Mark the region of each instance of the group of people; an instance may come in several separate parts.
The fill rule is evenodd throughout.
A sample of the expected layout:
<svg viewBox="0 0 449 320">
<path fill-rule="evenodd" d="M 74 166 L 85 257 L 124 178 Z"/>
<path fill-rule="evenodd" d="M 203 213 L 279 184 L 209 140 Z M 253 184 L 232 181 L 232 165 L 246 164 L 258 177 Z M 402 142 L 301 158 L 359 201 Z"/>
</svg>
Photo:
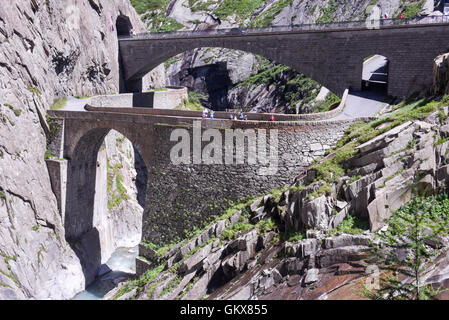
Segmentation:
<svg viewBox="0 0 449 320">
<path fill-rule="evenodd" d="M 205 119 L 209 117 L 210 119 L 214 119 L 215 117 L 215 113 L 212 109 L 210 112 L 206 109 L 204 109 L 202 113 L 202 118 Z"/>
<path fill-rule="evenodd" d="M 244 121 L 248 120 L 248 116 L 242 112 L 240 112 L 238 116 L 234 114 L 229 114 L 229 120 L 235 121 L 236 120 L 240 120 Z M 204 119 L 208 118 L 213 119 L 215 119 L 215 113 L 213 110 L 209 111 L 206 109 L 204 109 L 202 113 L 202 118 Z M 274 122 L 275 120 L 274 116 L 272 114 L 269 121 Z"/>
<path fill-rule="evenodd" d="M 248 120 L 248 119 L 247 115 L 243 114 L 243 112 L 240 112 L 239 115 L 238 119 L 237 116 L 232 114 L 229 115 L 229 119 L 232 120 L 241 120 L 245 121 Z"/>
<path fill-rule="evenodd" d="M 406 19 L 405 18 L 405 15 L 404 17 L 403 13 L 401 13 L 396 17 L 402 20 Z M 384 19 L 389 19 L 389 17 L 387 13 L 384 14 Z"/>
</svg>

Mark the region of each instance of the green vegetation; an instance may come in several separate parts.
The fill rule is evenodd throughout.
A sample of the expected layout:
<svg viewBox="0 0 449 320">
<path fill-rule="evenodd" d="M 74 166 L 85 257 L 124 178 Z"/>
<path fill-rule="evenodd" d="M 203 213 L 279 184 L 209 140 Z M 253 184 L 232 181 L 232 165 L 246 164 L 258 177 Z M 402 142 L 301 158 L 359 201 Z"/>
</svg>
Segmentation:
<svg viewBox="0 0 449 320">
<path fill-rule="evenodd" d="M 11 126 L 15 126 L 15 124 L 7 115 L 0 113 L 0 119 L 3 124 L 6 124 L 8 121 Z"/>
<path fill-rule="evenodd" d="M 149 248 L 155 251 L 156 253 L 156 257 L 157 257 L 161 259 L 178 243 L 181 241 L 178 239 L 177 239 L 168 244 L 163 245 L 159 245 L 149 242 L 143 242 L 142 244 L 148 248 Z"/>
<path fill-rule="evenodd" d="M 439 196 L 423 197 L 415 196 L 409 203 L 393 213 L 388 223 L 388 229 L 384 232 L 378 233 L 377 236 L 380 241 L 378 244 L 374 243 L 372 253 L 377 259 L 376 264 L 381 267 L 380 288 L 371 290 L 365 288 L 361 293 L 365 296 L 377 300 L 429 300 L 442 290 L 422 283 L 421 278 L 426 267 L 432 265 L 436 256 L 440 253 L 438 246 L 430 246 L 426 243 L 439 243 L 439 236 L 447 236 L 449 232 L 449 199 L 447 195 Z M 399 275 L 409 277 L 414 281 L 404 283 L 399 279 Z M 399 250 L 406 254 L 406 258 L 400 256 Z"/>
<path fill-rule="evenodd" d="M 67 103 L 67 97 L 66 97 L 59 99 L 55 100 L 53 104 L 50 108 L 52 110 L 57 110 L 61 109 L 65 107 Z"/>
<path fill-rule="evenodd" d="M 44 156 L 44 159 L 47 160 L 51 158 L 55 158 L 56 156 L 51 153 L 51 151 L 47 150 Z"/>
<path fill-rule="evenodd" d="M 355 235 L 358 234 L 362 234 L 367 230 L 369 230 L 369 225 L 368 221 L 365 220 L 351 215 L 347 215 L 343 221 L 339 224 L 337 228 L 330 231 L 330 235 L 343 234 L 343 233 Z"/>
<path fill-rule="evenodd" d="M 248 84 L 256 86 L 263 84 L 268 86 L 273 83 L 281 80 L 281 74 L 286 71 L 290 69 L 289 67 L 283 65 L 279 65 L 271 66 L 268 61 L 263 61 L 260 66 L 258 73 L 251 76 L 238 84 L 238 86 L 242 86 Z"/>
<path fill-rule="evenodd" d="M 416 101 L 405 100 L 392 108 L 396 111 L 379 118 L 369 123 L 359 122 L 353 123 L 345 135 L 337 144 L 337 149 L 351 141 L 355 142 L 357 145 L 368 141 L 377 136 L 390 130 L 395 127 L 404 123 L 409 120 L 422 119 L 447 104 L 444 98 L 441 102 L 436 101 L 431 101 L 424 98 Z M 383 124 L 387 124 L 381 128 L 378 127 Z"/>
<path fill-rule="evenodd" d="M 234 14 L 236 15 L 238 21 L 241 23 L 252 15 L 258 9 L 262 7 L 267 0 L 223 0 L 220 4 L 218 8 L 212 12 L 220 18 L 224 19 Z"/>
<path fill-rule="evenodd" d="M 254 227 L 254 225 L 250 223 L 238 222 L 237 223 L 233 225 L 226 228 L 223 232 L 221 238 L 224 240 L 231 240 L 235 239 L 236 235 L 239 233 L 244 233 L 248 231 Z"/>
<path fill-rule="evenodd" d="M 181 276 L 177 276 L 169 282 L 164 288 L 160 294 L 159 297 L 161 297 L 171 292 L 181 283 L 182 279 L 182 277 Z"/>
<path fill-rule="evenodd" d="M 204 110 L 204 106 L 202 105 L 201 100 L 207 100 L 207 95 L 193 91 L 190 91 L 187 99 L 184 100 L 183 103 L 175 108 L 177 110 L 185 110 L 200 111 Z"/>
<path fill-rule="evenodd" d="M 164 62 L 165 69 L 167 69 L 172 65 L 177 62 L 181 60 L 181 56 L 177 56 L 173 57 L 169 59 Z"/>
<path fill-rule="evenodd" d="M 298 242 L 306 238 L 306 236 L 305 232 L 289 231 L 285 232 L 280 233 L 280 240 L 284 242 Z"/>
<path fill-rule="evenodd" d="M 12 105 L 8 104 L 5 104 L 6 108 L 7 106 L 18 118 L 21 114 L 22 112 L 23 111 L 19 109 L 15 109 Z"/>
<path fill-rule="evenodd" d="M 28 86 L 27 89 L 29 91 L 32 93 L 40 96 L 43 93 L 40 90 L 34 87 Z"/>
<path fill-rule="evenodd" d="M 309 195 L 309 198 L 317 197 L 329 192 L 329 184 L 333 184 L 344 175 L 347 169 L 345 161 L 355 155 L 358 151 L 355 147 L 410 120 L 422 119 L 446 105 L 448 102 L 449 97 L 445 96 L 440 102 L 429 100 L 424 98 L 416 101 L 406 100 L 393 107 L 394 111 L 375 120 L 368 123 L 362 122 L 357 122 L 351 125 L 342 139 L 338 142 L 334 151 L 333 155 L 313 167 L 317 174 L 317 176 L 313 183 L 321 182 L 323 184 L 318 191 Z"/>
<path fill-rule="evenodd" d="M 401 7 L 403 7 L 404 9 L 402 13 L 406 19 L 414 18 L 415 17 L 419 15 L 423 8 L 424 2 L 423 0 L 415 1 L 411 3 L 406 4 L 405 7 L 404 6 L 403 2 L 405 1 L 401 0 Z"/>
<path fill-rule="evenodd" d="M 264 27 L 269 26 L 277 15 L 287 6 L 291 5 L 293 2 L 293 0 L 278 0 L 280 1 L 274 3 L 266 10 L 259 16 L 258 16 L 249 23 L 250 28 L 251 27 Z"/>
<path fill-rule="evenodd" d="M 138 293 L 143 290 L 144 286 L 148 283 L 150 283 L 163 271 L 164 267 L 164 265 L 159 265 L 154 268 L 147 271 L 138 279 L 137 280 L 133 280 L 126 282 L 113 298 L 114 301 L 123 295 L 131 291 L 136 288 L 137 288 L 137 293 Z"/>
<path fill-rule="evenodd" d="M 209 11 L 209 7 L 212 5 L 216 4 L 218 2 L 215 0 L 189 0 L 189 6 L 192 12 L 203 11 Z"/>
<path fill-rule="evenodd" d="M 150 32 L 175 32 L 184 27 L 185 26 L 174 19 L 170 17 L 166 17 L 162 15 L 158 14 L 148 14 L 145 16 L 148 21 L 147 26 L 150 28 Z"/>
<path fill-rule="evenodd" d="M 108 201 L 107 205 L 109 210 L 120 205 L 124 200 L 129 200 L 130 198 L 125 187 L 122 184 L 122 178 L 119 172 L 119 169 L 123 168 L 123 164 L 118 164 L 111 166 L 107 158 L 107 183 Z M 114 186 L 114 177 L 115 179 L 115 189 Z"/>
<path fill-rule="evenodd" d="M 323 8 L 321 8 L 321 14 L 320 18 L 318 18 L 316 22 L 319 23 L 330 23 L 334 21 L 334 14 L 336 11 L 338 7 L 338 5 L 337 1 L 333 0 L 329 0 L 328 3 L 327 7 Z"/>
<path fill-rule="evenodd" d="M 261 57 L 258 57 L 259 63 L 259 68 L 258 72 L 238 84 L 237 87 L 246 85 L 255 86 L 264 85 L 268 87 L 274 83 L 279 89 L 277 93 L 281 101 L 283 100 L 289 108 L 288 113 L 296 113 L 296 104 L 306 105 L 311 103 L 313 99 L 315 99 L 319 92 L 320 84 L 304 75 L 297 72 L 291 68 L 280 64 L 274 65 L 267 60 Z M 319 104 L 311 111 L 326 111 L 338 102 L 340 99 L 333 94 L 329 94 L 326 98 L 326 100 Z"/>
<path fill-rule="evenodd" d="M 155 92 L 164 92 L 169 90 L 166 88 L 153 88 L 148 90 L 147 89 L 146 93 Z"/>
<path fill-rule="evenodd" d="M 333 93 L 329 92 L 326 96 L 324 100 L 320 102 L 316 105 L 314 107 L 315 112 L 324 112 L 329 111 L 336 107 L 341 101 L 341 99 Z"/>
<path fill-rule="evenodd" d="M 180 23 L 172 18 L 165 16 L 167 6 L 170 1 L 168 0 L 131 0 L 132 4 L 138 13 L 142 15 L 142 20 L 146 22 L 150 32 L 173 32 L 179 30 L 185 26 Z"/>
<path fill-rule="evenodd" d="M 167 0 L 131 0 L 131 3 L 136 10 L 138 14 L 143 14 L 149 11 L 152 11 L 161 10 L 165 11 L 166 5 L 171 1 Z"/>
</svg>

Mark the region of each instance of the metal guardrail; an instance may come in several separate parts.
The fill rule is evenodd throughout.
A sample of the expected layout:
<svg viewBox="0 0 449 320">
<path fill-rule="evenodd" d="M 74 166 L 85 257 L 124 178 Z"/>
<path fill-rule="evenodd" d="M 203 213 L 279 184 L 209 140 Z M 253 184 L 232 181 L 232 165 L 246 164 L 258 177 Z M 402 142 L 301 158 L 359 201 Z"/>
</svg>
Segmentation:
<svg viewBox="0 0 449 320">
<path fill-rule="evenodd" d="M 120 40 L 160 39 L 171 38 L 182 38 L 206 36 L 226 36 L 283 32 L 308 31 L 335 30 L 348 29 L 358 29 L 362 28 L 371 29 L 393 26 L 426 25 L 424 24 L 442 24 L 449 23 L 449 15 L 442 15 L 440 16 L 433 16 L 417 17 L 409 19 L 402 19 L 398 18 L 390 19 L 371 20 L 347 21 L 327 23 L 276 26 L 252 28 L 245 27 L 239 28 L 228 28 L 208 30 L 201 30 L 199 31 L 191 30 L 172 32 L 165 32 L 143 33 L 130 36 L 121 36 Z"/>
</svg>

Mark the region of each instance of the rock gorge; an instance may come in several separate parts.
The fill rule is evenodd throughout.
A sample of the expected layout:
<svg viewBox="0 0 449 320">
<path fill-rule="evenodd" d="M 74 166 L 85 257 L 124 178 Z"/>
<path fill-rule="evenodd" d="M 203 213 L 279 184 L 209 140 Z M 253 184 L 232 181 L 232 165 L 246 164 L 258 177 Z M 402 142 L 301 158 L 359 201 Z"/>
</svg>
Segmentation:
<svg viewBox="0 0 449 320">
<path fill-rule="evenodd" d="M 45 159 L 47 148 L 48 125 L 46 121 L 46 111 L 50 109 L 54 102 L 66 96 L 90 96 L 98 94 L 119 92 L 119 68 L 116 20 L 120 15 L 128 17 L 136 31 L 146 31 L 144 26 L 128 1 L 24 1 L 4 2 L 0 9 L 0 58 L 1 90 L 0 153 L 0 271 L 0 299 L 69 299 L 85 288 L 85 280 L 78 257 L 65 240 L 63 221 L 52 189 Z M 134 153 L 132 145 L 117 133 L 111 133 L 106 139 L 99 160 L 103 180 L 97 194 L 99 209 L 96 221 L 104 236 L 104 260 L 119 246 L 134 246 L 140 241 L 142 207 L 138 204 L 135 184 Z M 106 208 L 113 194 L 108 191 L 106 175 L 115 182 L 119 175 L 129 197 L 119 204 Z"/>
<path fill-rule="evenodd" d="M 279 25 L 364 19 L 369 0 L 333 1 L 303 1 L 299 0 L 259 1 L 259 6 L 249 11 L 222 5 L 224 1 L 160 1 L 161 7 L 138 7 L 139 1 L 111 0 L 18 0 L 4 3 L 0 10 L 0 299 L 70 299 L 85 288 L 87 282 L 78 256 L 65 239 L 64 219 L 52 188 L 48 170 L 49 162 L 57 160 L 46 152 L 51 129 L 45 112 L 69 96 L 80 97 L 117 93 L 123 91 L 116 34 L 131 26 L 135 34 L 150 30 L 171 31 L 184 28 L 199 30 L 243 26 Z M 447 101 L 431 105 L 418 100 L 413 108 L 424 108 L 420 116 L 408 118 L 399 113 L 406 105 L 384 111 L 385 123 L 359 123 L 350 129 L 356 132 L 370 127 L 379 133 L 356 146 L 357 154 L 344 155 L 342 163 L 331 160 L 343 156 L 336 148 L 321 162 L 323 170 L 309 168 L 283 190 L 253 199 L 228 210 L 225 215 L 196 234 L 164 251 L 141 245 L 141 252 L 156 269 L 142 280 L 135 279 L 120 285 L 105 298 L 172 299 L 253 299 L 294 298 L 300 294 L 307 299 L 352 297 L 344 283 L 352 285 L 361 278 L 366 266 L 361 260 L 374 232 L 383 227 L 382 218 L 391 214 L 385 207 L 397 209 L 408 200 L 408 182 L 413 181 L 435 193 L 446 190 L 448 178 L 448 139 Z M 245 52 L 206 48 L 185 53 L 166 62 L 145 77 L 143 83 L 144 90 L 171 85 L 183 85 L 209 95 L 201 101 L 211 109 L 242 108 L 253 111 L 310 112 L 328 95 L 326 89 L 296 73 Z M 94 226 L 101 238 L 101 261 L 105 262 L 116 248 L 136 246 L 141 240 L 145 177 L 141 175 L 142 161 L 130 142 L 114 130 L 106 137 L 98 157 Z M 447 92 L 447 56 L 441 56 L 436 63 L 434 92 L 439 99 Z M 338 228 L 344 220 L 354 216 L 370 224 L 358 235 L 343 234 Z M 443 255 L 427 277 L 429 283 L 446 284 L 445 267 L 448 259 Z M 376 3 L 392 16 L 400 6 L 416 5 L 416 1 L 381 1 Z M 350 169 L 336 178 L 328 176 L 326 163 Z M 292 242 L 279 237 L 290 230 L 297 236 Z M 420 2 L 419 10 L 429 15 L 428 1 Z M 388 128 L 395 120 L 392 116 L 404 119 L 400 126 Z M 355 138 L 348 132 L 342 149 Z"/>
</svg>

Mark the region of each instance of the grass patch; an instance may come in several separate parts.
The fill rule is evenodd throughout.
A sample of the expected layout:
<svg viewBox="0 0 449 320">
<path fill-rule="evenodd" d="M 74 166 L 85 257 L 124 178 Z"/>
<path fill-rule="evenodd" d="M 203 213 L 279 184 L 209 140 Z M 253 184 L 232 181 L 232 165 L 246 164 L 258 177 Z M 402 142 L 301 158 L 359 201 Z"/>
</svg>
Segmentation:
<svg viewBox="0 0 449 320">
<path fill-rule="evenodd" d="M 110 164 L 109 159 L 107 159 L 107 183 L 108 201 L 107 205 L 109 210 L 113 209 L 114 207 L 118 207 L 122 202 L 130 199 L 126 189 L 122 183 L 122 178 L 120 174 L 119 169 L 123 168 L 123 165 L 119 164 L 112 166 Z M 115 180 L 115 189 L 114 186 L 114 178 Z"/>
<path fill-rule="evenodd" d="M 401 13 L 404 15 L 405 19 L 408 19 L 413 18 L 419 15 L 419 14 L 422 10 L 423 9 L 424 1 L 417 1 L 410 3 L 406 4 L 403 12 Z"/>
<path fill-rule="evenodd" d="M 293 2 L 293 0 L 281 0 L 274 3 L 266 10 L 260 15 L 258 16 L 249 23 L 250 28 L 251 27 L 265 27 L 270 26 L 276 16 L 287 6 L 291 5 Z"/>
<path fill-rule="evenodd" d="M 28 85 L 27 90 L 32 93 L 40 96 L 42 93 L 39 89 L 31 86 L 29 86 Z"/>
<path fill-rule="evenodd" d="M 367 221 L 351 215 L 347 215 L 344 220 L 340 223 L 336 229 L 331 230 L 331 235 L 343 234 L 343 233 L 355 235 L 359 234 L 363 234 L 366 230 L 369 230 L 369 222 Z"/>
<path fill-rule="evenodd" d="M 120 297 L 136 288 L 138 292 L 140 292 L 146 284 L 150 283 L 163 271 L 164 267 L 164 265 L 159 265 L 154 268 L 147 271 L 138 279 L 136 280 L 127 281 L 123 286 L 112 299 L 112 300 L 116 300 Z"/>
<path fill-rule="evenodd" d="M 224 19 L 235 14 L 238 22 L 242 23 L 254 13 L 258 9 L 262 7 L 266 2 L 266 0 L 223 0 L 220 4 L 218 8 L 212 12 L 220 18 Z"/>
<path fill-rule="evenodd" d="M 324 112 L 332 110 L 340 104 L 341 100 L 338 96 L 331 92 L 329 92 L 326 96 L 324 100 L 319 102 L 318 104 L 314 106 L 315 112 Z"/>
<path fill-rule="evenodd" d="M 52 110 L 59 110 L 63 108 L 67 105 L 67 97 L 66 97 L 59 99 L 55 100 L 53 104 L 50 108 Z"/>
</svg>

